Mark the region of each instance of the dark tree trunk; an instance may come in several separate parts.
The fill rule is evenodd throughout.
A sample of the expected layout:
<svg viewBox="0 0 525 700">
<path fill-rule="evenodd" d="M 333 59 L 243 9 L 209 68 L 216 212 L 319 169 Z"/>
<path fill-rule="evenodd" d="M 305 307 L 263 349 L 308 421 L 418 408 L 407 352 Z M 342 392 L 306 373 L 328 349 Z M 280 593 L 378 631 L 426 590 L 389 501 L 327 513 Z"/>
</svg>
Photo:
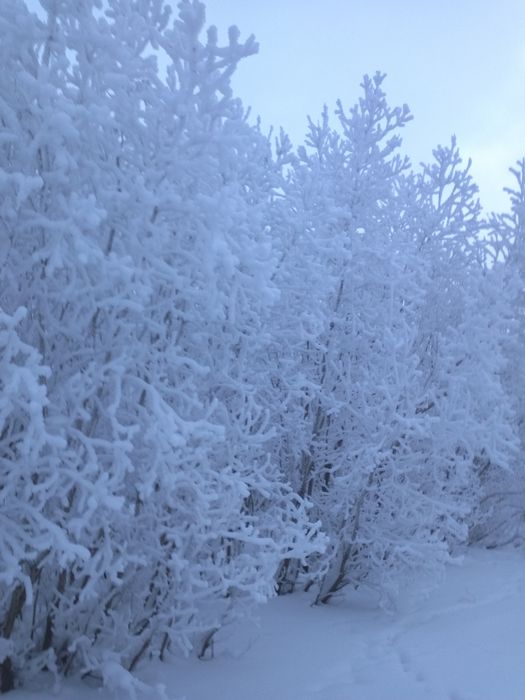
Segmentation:
<svg viewBox="0 0 525 700">
<path fill-rule="evenodd" d="M 26 598 L 25 589 L 23 585 L 19 584 L 14 590 L 11 596 L 9 607 L 5 615 L 2 626 L 2 636 L 6 639 L 10 639 L 15 623 L 17 617 L 21 614 Z M 0 693 L 5 693 L 14 688 L 14 683 L 15 679 L 12 665 L 12 661 L 10 657 L 6 657 L 0 664 Z"/>
</svg>

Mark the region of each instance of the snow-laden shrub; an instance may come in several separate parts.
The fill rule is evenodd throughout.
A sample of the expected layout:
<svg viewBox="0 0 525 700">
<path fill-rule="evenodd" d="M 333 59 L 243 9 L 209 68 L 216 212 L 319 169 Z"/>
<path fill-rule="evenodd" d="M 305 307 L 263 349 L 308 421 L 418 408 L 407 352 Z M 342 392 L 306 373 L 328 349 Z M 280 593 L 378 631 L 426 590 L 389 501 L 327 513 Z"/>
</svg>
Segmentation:
<svg viewBox="0 0 525 700">
<path fill-rule="evenodd" d="M 482 494 L 478 464 L 489 458 L 496 473 L 509 468 L 514 446 L 512 412 L 501 381 L 503 323 L 486 310 L 480 211 L 475 187 L 454 146 L 435 149 L 435 162 L 415 176 L 398 152 L 401 141 L 398 132 L 410 119 L 407 108 L 389 108 L 382 87 L 383 76 L 364 79 L 362 99 L 347 113 L 338 105 L 339 129 L 331 129 L 326 110 L 320 123 L 311 122 L 306 146 L 295 160 L 286 192 L 296 217 L 285 235 L 277 280 L 283 291 L 276 338 L 290 338 L 274 348 L 276 392 L 286 410 L 279 415 L 280 430 L 276 450 L 295 490 L 312 500 L 331 542 L 325 554 L 309 558 L 309 577 L 317 585 L 317 601 L 324 602 L 348 583 L 376 586 L 388 600 L 409 571 L 432 573 L 448 561 L 452 546 L 468 541 L 469 526 Z M 280 570 L 280 591 L 292 590 L 299 570 L 296 562 L 287 559 Z"/>
<path fill-rule="evenodd" d="M 16 401 L 13 392 L 5 394 L 1 425 L 3 493 L 12 496 L 0 514 L 11 521 L 9 549 L 2 549 L 1 628 L 10 650 L 3 663 L 3 689 L 12 686 L 14 672 L 46 668 L 63 674 L 75 670 L 104 677 L 108 660 L 132 670 L 144 654 L 162 655 L 171 644 L 204 653 L 217 628 L 274 592 L 274 574 L 283 556 L 303 556 L 318 547 L 303 504 L 283 479 L 268 454 L 272 428 L 258 392 L 266 377 L 253 373 L 268 341 L 261 327 L 276 297 L 271 250 L 260 234 L 274 183 L 260 168 L 270 151 L 265 137 L 246 124 L 240 103 L 232 98 L 229 79 L 238 61 L 256 50 L 253 38 L 242 44 L 233 28 L 226 47 L 219 46 L 214 28 L 203 43 L 204 5 L 185 0 L 174 23 L 164 2 L 114 0 L 106 4 L 62 0 L 42 3 L 45 21 L 29 13 L 22 2 L 3 4 L 1 14 L 0 159 L 3 333 L 8 333 L 2 366 L 4 387 L 32 379 Z M 20 305 L 28 310 L 15 327 L 9 318 Z"/>
<path fill-rule="evenodd" d="M 471 539 L 493 547 L 511 543 L 522 544 L 525 539 L 525 488 L 524 484 L 525 454 L 525 212 L 525 160 L 521 160 L 511 171 L 515 180 L 515 186 L 506 190 L 510 196 L 510 211 L 502 215 L 491 215 L 486 233 L 494 259 L 487 276 L 487 304 L 482 318 L 491 317 L 493 326 L 499 327 L 498 337 L 504 360 L 500 371 L 506 395 L 513 412 L 512 418 L 507 421 L 508 428 L 514 431 L 514 458 L 510 469 L 501 470 L 497 461 L 492 458 L 489 453 L 484 453 L 480 463 L 482 487 L 477 517 L 471 530 Z"/>
</svg>

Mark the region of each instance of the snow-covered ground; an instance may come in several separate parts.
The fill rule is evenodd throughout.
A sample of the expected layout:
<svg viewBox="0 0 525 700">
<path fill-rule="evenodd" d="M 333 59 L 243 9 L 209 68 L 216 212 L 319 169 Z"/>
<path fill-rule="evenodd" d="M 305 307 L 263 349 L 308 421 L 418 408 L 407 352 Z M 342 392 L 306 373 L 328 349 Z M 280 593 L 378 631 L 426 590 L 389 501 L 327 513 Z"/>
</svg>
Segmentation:
<svg viewBox="0 0 525 700">
<path fill-rule="evenodd" d="M 503 551 L 471 550 L 460 567 L 450 567 L 444 579 L 427 598 L 414 603 L 413 593 L 407 589 L 396 614 L 378 610 L 371 598 L 364 593 L 353 593 L 332 605 L 314 608 L 308 606 L 311 599 L 303 594 L 276 599 L 261 609 L 259 626 L 247 625 L 227 633 L 217 640 L 214 661 L 178 660 L 169 664 L 153 664 L 142 670 L 142 679 L 151 684 L 163 683 L 168 700 L 377 700 L 525 700 L 525 549 L 508 549 Z M 57 697 L 66 700 L 104 700 L 115 697 L 104 690 L 94 690 L 66 684 Z M 17 691 L 10 696 L 13 700 L 48 700 L 57 696 L 43 690 L 39 692 Z M 153 698 L 153 694 L 138 692 L 138 699 Z M 130 698 L 131 694 L 120 692 L 119 698 Z"/>
</svg>

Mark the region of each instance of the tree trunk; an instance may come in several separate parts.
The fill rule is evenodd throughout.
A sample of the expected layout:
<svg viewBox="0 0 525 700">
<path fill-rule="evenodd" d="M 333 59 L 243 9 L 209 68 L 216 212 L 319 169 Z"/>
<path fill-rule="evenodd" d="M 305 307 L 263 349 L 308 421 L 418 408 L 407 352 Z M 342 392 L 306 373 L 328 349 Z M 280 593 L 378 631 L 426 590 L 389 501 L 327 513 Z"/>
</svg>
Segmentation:
<svg viewBox="0 0 525 700">
<path fill-rule="evenodd" d="M 12 593 L 11 600 L 2 625 L 2 637 L 6 639 L 10 639 L 16 619 L 20 615 L 26 600 L 25 588 L 22 584 L 18 584 Z M 7 656 L 0 664 L 0 693 L 5 693 L 14 688 L 14 674 L 11 657 Z"/>
</svg>

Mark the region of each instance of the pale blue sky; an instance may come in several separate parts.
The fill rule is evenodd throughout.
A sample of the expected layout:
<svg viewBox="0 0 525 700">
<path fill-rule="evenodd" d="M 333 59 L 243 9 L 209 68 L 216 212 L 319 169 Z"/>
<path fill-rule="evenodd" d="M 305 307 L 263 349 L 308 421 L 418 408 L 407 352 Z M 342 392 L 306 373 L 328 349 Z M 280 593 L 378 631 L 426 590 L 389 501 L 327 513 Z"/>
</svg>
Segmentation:
<svg viewBox="0 0 525 700">
<path fill-rule="evenodd" d="M 430 158 L 432 149 L 438 143 L 448 143 L 452 133 L 456 133 L 463 156 L 473 158 L 473 172 L 480 187 L 482 203 L 490 210 L 507 208 L 507 198 L 500 189 L 510 183 L 508 167 L 525 154 L 525 0 L 443 0 L 439 2 L 402 0 L 207 0 L 207 22 L 216 24 L 224 41 L 229 24 L 237 24 L 244 38 L 253 32 L 260 44 L 259 55 L 246 59 L 233 79 L 234 91 L 262 118 L 263 126 L 282 125 L 296 142 L 303 139 L 307 114 L 317 117 L 325 101 L 331 109 L 339 96 L 347 106 L 357 99 L 362 75 L 380 70 L 388 74 L 385 86 L 391 105 L 407 102 L 414 115 L 414 120 L 404 131 L 405 150 L 416 163 Z"/>
</svg>

